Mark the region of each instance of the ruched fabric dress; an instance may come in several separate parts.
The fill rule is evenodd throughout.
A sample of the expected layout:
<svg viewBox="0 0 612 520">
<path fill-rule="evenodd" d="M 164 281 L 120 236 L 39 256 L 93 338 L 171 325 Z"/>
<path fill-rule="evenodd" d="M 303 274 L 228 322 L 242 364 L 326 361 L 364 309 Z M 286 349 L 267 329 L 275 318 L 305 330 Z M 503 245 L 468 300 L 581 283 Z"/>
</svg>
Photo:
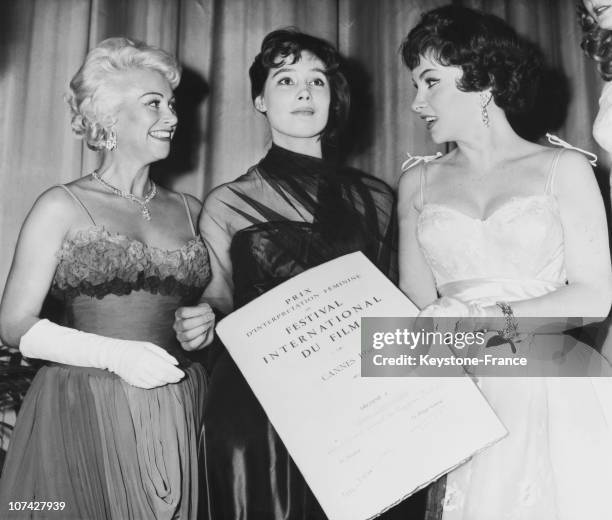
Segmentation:
<svg viewBox="0 0 612 520">
<path fill-rule="evenodd" d="M 383 182 L 352 169 L 335 167 L 331 162 L 295 153 L 273 145 L 266 157 L 237 180 L 214 190 L 205 201 L 202 233 L 210 251 L 213 278 L 203 297 L 226 313 L 245 304 L 279 284 L 311 267 L 350 252 L 361 250 L 387 275 L 395 277 L 395 230 L 393 193 Z M 201 517 L 217 520 L 314 520 L 326 518 L 319 505 L 242 375 L 223 346 L 217 343 L 211 349 L 211 380 L 205 414 L 207 475 L 210 494 L 208 514 Z M 396 518 L 423 518 L 406 513 L 412 505 L 408 500 Z"/>
<path fill-rule="evenodd" d="M 482 377 L 478 383 L 482 392 L 509 432 L 508 436 L 447 475 L 442 520 L 605 520 L 612 517 L 609 495 L 612 488 L 612 379 L 608 377 Z M 491 306 L 497 301 L 510 302 L 536 298 L 559 289 L 566 283 L 564 236 L 559 209 L 554 193 L 554 177 L 560 151 L 554 158 L 543 193 L 511 198 L 484 221 L 474 218 L 445 205 L 427 202 L 425 168 L 421 178 L 421 207 L 417 232 L 419 244 L 435 278 L 439 294 Z M 609 364 L 595 351 L 563 334 L 543 334 L 517 345 L 520 355 L 526 347 L 545 356 L 554 364 L 570 366 L 577 370 L 582 363 L 592 366 L 595 373 L 611 373 Z"/>
<path fill-rule="evenodd" d="M 179 360 L 179 367 L 187 374 L 180 382 L 152 389 L 135 388 L 107 370 L 49 363 L 39 370 L 21 408 L 11 441 L 0 488 L 0 518 L 43 518 L 104 520 L 196 519 L 199 487 L 197 458 L 207 380 L 203 366 L 189 362 L 182 353 L 172 328 L 175 310 L 180 306 L 196 304 L 210 276 L 207 251 L 201 239 L 196 236 L 176 251 L 161 250 L 97 226 L 92 218 L 92 227 L 65 240 L 58 254 L 59 261 L 50 292 L 64 304 L 65 326 L 113 338 L 149 341 L 165 349 Z M 65 501 L 64 511 L 20 511 L 9 514 L 8 501 Z"/>
</svg>

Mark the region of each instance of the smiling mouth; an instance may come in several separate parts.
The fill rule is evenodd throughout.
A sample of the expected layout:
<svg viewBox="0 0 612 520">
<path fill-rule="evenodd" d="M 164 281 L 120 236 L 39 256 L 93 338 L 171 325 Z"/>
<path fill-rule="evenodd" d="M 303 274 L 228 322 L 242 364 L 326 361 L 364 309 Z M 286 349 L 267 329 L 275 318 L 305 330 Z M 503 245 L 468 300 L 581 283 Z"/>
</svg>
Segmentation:
<svg viewBox="0 0 612 520">
<path fill-rule="evenodd" d="M 154 138 L 158 140 L 167 141 L 169 142 L 172 139 L 174 131 L 170 130 L 155 130 L 149 132 L 149 135 Z"/>
<path fill-rule="evenodd" d="M 425 121 L 427 129 L 430 130 L 436 122 L 438 118 L 434 116 L 421 116 L 421 120 L 422 119 Z"/>
</svg>

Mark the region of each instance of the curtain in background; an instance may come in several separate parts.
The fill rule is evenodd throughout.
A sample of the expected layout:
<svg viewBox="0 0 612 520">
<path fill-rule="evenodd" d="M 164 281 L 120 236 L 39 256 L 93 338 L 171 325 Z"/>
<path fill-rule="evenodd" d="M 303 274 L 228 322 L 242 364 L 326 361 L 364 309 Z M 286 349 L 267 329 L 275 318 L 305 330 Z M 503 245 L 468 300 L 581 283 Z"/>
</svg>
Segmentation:
<svg viewBox="0 0 612 520">
<path fill-rule="evenodd" d="M 237 177 L 262 156 L 270 142 L 262 116 L 252 108 L 248 71 L 263 36 L 275 28 L 292 25 L 336 43 L 349 61 L 356 108 L 351 127 L 355 144 L 349 159 L 353 165 L 396 185 L 405 152 L 427 154 L 437 151 L 420 121 L 409 113 L 413 90 L 408 72 L 402 65 L 397 47 L 423 11 L 452 2 L 440 0 L 3 0 L 0 36 L 0 290 L 4 286 L 19 228 L 35 197 L 46 188 L 87 174 L 97 165 L 97 156 L 71 135 L 68 109 L 63 100 L 70 80 L 90 48 L 106 37 L 124 35 L 144 40 L 177 55 L 185 70 L 177 93 L 180 122 L 170 158 L 154 167 L 155 174 L 162 183 L 203 198 L 212 187 Z M 590 133 L 601 85 L 592 63 L 588 62 L 579 48 L 580 34 L 573 0 L 454 0 L 458 4 L 480 8 L 499 15 L 543 49 L 551 65 L 560 68 L 567 78 L 571 98 L 564 123 L 557 134 L 580 147 L 596 149 Z"/>
</svg>

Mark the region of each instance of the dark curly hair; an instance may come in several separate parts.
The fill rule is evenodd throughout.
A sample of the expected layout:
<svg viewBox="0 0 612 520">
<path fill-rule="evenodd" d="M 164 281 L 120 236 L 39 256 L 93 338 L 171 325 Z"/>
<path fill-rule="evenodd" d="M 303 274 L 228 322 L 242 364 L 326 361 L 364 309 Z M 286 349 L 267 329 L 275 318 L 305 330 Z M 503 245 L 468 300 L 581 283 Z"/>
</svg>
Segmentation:
<svg viewBox="0 0 612 520">
<path fill-rule="evenodd" d="M 600 28 L 595 19 L 589 13 L 581 1 L 576 5 L 578 19 L 583 31 L 581 46 L 586 55 L 597 62 L 597 67 L 602 78 L 606 81 L 612 80 L 612 31 Z"/>
<path fill-rule="evenodd" d="M 251 94 L 253 100 L 262 93 L 270 70 L 280 67 L 288 60 L 293 64 L 299 60 L 303 51 L 309 52 L 322 61 L 325 66 L 324 72 L 329 81 L 331 97 L 328 122 L 321 135 L 321 139 L 326 145 L 335 144 L 346 125 L 350 106 L 350 93 L 347 81 L 341 70 L 342 61 L 339 53 L 332 44 L 322 39 L 306 34 L 293 27 L 272 31 L 265 36 L 262 42 L 260 53 L 256 56 L 249 70 L 251 85 Z"/>
<path fill-rule="evenodd" d="M 481 91 L 490 87 L 494 102 L 508 114 L 526 113 L 532 106 L 535 98 L 543 67 L 542 55 L 534 46 L 523 39 L 505 22 L 499 17 L 468 8 L 456 6 L 445 6 L 425 13 L 418 24 L 408 33 L 400 48 L 404 63 L 411 69 L 417 67 L 422 56 L 428 56 L 445 66 L 460 66 L 463 74 L 457 85 L 460 90 L 470 92 Z"/>
</svg>

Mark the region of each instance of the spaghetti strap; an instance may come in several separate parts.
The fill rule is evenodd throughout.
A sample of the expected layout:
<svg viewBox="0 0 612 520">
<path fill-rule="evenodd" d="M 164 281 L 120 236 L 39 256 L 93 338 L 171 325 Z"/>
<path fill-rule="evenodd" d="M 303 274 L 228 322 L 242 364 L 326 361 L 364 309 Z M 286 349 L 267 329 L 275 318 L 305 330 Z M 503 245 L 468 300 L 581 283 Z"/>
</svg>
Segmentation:
<svg viewBox="0 0 612 520">
<path fill-rule="evenodd" d="M 62 188 L 77 202 L 87 215 L 91 221 L 94 226 L 96 226 L 97 225 L 91 214 L 87 208 L 84 204 L 67 186 L 62 184 L 59 184 L 55 186 L 57 186 Z"/>
<path fill-rule="evenodd" d="M 420 210 L 422 211 L 425 205 L 425 190 L 427 181 L 426 174 L 426 163 L 423 163 L 421 167 L 420 174 Z"/>
<path fill-rule="evenodd" d="M 545 194 L 552 194 L 553 192 L 554 179 L 556 174 L 557 166 L 560 158 L 562 154 L 566 148 L 561 148 L 556 151 L 552 160 L 545 187 Z"/>
<path fill-rule="evenodd" d="M 588 159 L 590 163 L 593 167 L 596 167 L 598 158 L 594 153 L 585 150 L 581 148 L 576 147 L 554 135 L 547 132 L 546 136 L 550 144 L 577 151 L 585 155 Z"/>
<path fill-rule="evenodd" d="M 425 203 L 425 198 L 424 194 L 426 185 L 426 177 L 425 172 L 427 163 L 432 161 L 442 156 L 442 152 L 438 152 L 434 155 L 424 156 L 415 156 L 410 153 L 406 153 L 407 159 L 403 163 L 401 169 L 403 173 L 414 167 L 422 162 L 422 166 L 420 172 L 420 212 L 423 208 Z"/>
<path fill-rule="evenodd" d="M 179 193 L 183 201 L 183 202 L 187 215 L 191 230 L 195 238 L 197 235 L 196 231 L 191 214 L 186 197 L 184 193 L 181 192 Z"/>
</svg>

